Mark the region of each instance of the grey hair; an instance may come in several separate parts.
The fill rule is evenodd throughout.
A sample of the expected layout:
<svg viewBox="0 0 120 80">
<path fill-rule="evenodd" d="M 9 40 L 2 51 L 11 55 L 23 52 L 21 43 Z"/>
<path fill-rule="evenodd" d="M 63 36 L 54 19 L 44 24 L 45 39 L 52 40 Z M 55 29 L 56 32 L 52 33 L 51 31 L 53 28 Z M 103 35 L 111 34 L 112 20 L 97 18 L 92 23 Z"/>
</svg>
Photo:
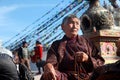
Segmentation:
<svg viewBox="0 0 120 80">
<path fill-rule="evenodd" d="M 71 15 L 67 15 L 66 18 L 65 16 L 62 22 L 62 25 L 64 25 L 64 23 L 68 21 L 68 20 L 72 18 L 76 18 L 79 19 L 76 15 L 72 14 L 69 14 Z"/>
</svg>

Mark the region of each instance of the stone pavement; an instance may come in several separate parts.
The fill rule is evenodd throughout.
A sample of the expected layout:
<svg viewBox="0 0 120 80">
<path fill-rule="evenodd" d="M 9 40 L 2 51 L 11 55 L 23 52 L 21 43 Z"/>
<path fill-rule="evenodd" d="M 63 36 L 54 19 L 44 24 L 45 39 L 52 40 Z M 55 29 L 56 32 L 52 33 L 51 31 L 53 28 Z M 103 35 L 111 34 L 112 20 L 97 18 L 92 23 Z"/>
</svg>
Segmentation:
<svg viewBox="0 0 120 80">
<path fill-rule="evenodd" d="M 41 75 L 35 75 L 34 78 L 34 80 L 40 80 Z"/>
</svg>

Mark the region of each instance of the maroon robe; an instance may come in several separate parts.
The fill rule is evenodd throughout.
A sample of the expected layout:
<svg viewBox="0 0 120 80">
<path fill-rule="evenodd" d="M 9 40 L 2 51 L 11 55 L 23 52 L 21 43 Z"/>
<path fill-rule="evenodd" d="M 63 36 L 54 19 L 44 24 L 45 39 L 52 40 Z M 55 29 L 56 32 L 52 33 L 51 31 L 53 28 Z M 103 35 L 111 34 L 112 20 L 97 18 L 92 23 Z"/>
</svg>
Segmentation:
<svg viewBox="0 0 120 80">
<path fill-rule="evenodd" d="M 78 72 L 82 75 L 81 73 L 85 73 L 84 74 L 82 77 L 84 78 L 84 75 L 87 74 L 87 75 L 92 72 L 95 68 L 104 64 L 104 60 L 99 54 L 98 56 L 98 51 L 95 46 L 88 41 L 88 39 L 87 39 L 82 36 L 78 36 L 74 39 L 70 39 L 65 36 L 60 40 L 58 40 L 54 42 L 53 43 L 48 51 L 47 56 L 46 63 L 50 63 L 53 64 L 53 65 L 56 70 L 56 72 L 59 77 L 58 76 L 58 80 L 78 80 L 78 77 L 75 76 L 76 72 Z M 76 68 L 76 63 L 75 56 L 76 52 L 79 52 L 77 51 L 82 51 L 86 53 L 89 57 L 88 61 L 87 62 L 77 63 L 77 67 Z M 46 79 L 42 79 L 40 80 L 44 80 Z"/>
</svg>

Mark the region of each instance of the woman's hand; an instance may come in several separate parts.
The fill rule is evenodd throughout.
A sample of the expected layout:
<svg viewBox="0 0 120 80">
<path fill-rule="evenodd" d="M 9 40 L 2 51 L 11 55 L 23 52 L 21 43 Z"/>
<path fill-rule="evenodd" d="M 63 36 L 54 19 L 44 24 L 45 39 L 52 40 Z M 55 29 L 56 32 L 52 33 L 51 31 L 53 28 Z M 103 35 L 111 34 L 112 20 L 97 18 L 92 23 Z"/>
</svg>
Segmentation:
<svg viewBox="0 0 120 80">
<path fill-rule="evenodd" d="M 76 52 L 75 57 L 76 61 L 79 62 L 84 62 L 88 61 L 88 57 L 89 58 L 87 54 L 83 52 Z"/>
<path fill-rule="evenodd" d="M 45 65 L 44 68 L 43 78 L 45 78 L 47 80 L 57 80 L 56 77 L 57 75 L 54 68 L 52 64 L 49 63 Z"/>
</svg>

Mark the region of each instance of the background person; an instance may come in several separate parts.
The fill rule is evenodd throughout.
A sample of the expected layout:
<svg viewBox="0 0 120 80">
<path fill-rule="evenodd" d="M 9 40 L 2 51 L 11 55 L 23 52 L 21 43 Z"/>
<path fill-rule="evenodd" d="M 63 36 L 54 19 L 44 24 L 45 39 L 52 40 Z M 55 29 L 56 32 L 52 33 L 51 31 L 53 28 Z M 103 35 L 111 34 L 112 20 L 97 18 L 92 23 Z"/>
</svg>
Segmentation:
<svg viewBox="0 0 120 80">
<path fill-rule="evenodd" d="M 38 73 L 36 74 L 41 74 L 41 68 L 43 67 L 44 63 L 44 61 L 42 59 L 43 51 L 43 47 L 41 43 L 42 42 L 36 41 L 36 45 L 35 43 L 36 46 L 34 48 L 34 54 L 31 58 L 36 64 L 36 65 L 38 69 Z"/>
<path fill-rule="evenodd" d="M 28 49 L 28 44 L 25 40 L 22 44 L 22 47 L 19 48 L 18 53 L 19 58 L 20 62 L 21 63 L 25 65 L 29 70 L 31 70 L 30 65 L 30 53 Z"/>
<path fill-rule="evenodd" d="M 0 40 L 0 80 L 19 80 L 19 79 L 16 66 L 13 61 L 13 57 L 12 52 L 8 50 L 3 47 L 2 48 L 2 43 Z"/>
<path fill-rule="evenodd" d="M 34 80 L 34 77 L 32 73 L 26 66 L 21 63 L 20 64 L 18 53 L 15 51 L 13 52 L 14 56 L 14 61 L 16 65 L 19 77 L 19 80 Z"/>
</svg>

